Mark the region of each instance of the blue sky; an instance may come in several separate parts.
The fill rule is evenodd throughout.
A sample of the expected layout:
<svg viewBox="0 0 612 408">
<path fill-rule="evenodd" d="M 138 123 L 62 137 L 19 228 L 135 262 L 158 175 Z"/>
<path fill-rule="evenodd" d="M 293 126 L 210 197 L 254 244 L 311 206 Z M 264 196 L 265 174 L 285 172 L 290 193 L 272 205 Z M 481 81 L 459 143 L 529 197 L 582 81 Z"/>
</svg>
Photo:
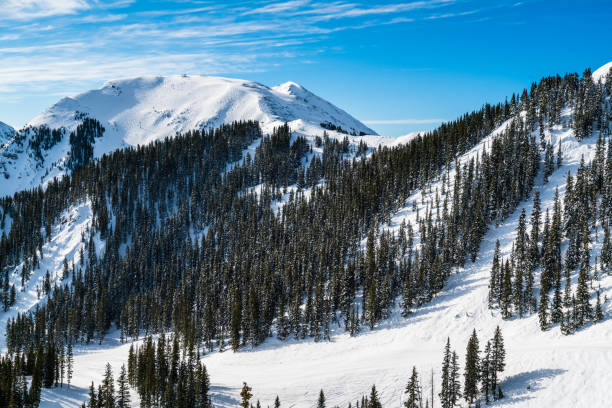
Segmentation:
<svg viewBox="0 0 612 408">
<path fill-rule="evenodd" d="M 400 135 L 411 131 L 430 129 L 442 120 L 450 120 L 487 102 L 498 102 L 528 86 L 543 75 L 582 71 L 587 67 L 597 68 L 612 59 L 612 1 L 566 1 L 526 0 L 522 1 L 420 0 L 407 2 L 343 0 L 329 2 L 298 0 L 276 2 L 156 0 L 0 0 L 0 120 L 19 128 L 59 98 L 101 86 L 108 79 L 149 74 L 183 74 L 220 75 L 255 80 L 270 86 L 292 80 L 341 107 L 383 135 Z"/>
</svg>

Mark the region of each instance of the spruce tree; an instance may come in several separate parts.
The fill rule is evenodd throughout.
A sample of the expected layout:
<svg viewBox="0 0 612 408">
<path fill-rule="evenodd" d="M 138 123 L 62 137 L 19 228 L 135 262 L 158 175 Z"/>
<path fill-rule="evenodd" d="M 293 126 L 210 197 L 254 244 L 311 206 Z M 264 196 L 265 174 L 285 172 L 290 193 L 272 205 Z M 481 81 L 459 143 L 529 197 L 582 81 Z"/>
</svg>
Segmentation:
<svg viewBox="0 0 612 408">
<path fill-rule="evenodd" d="M 73 375 L 74 361 L 73 354 L 72 345 L 69 341 L 67 348 L 66 361 L 66 376 L 68 387 L 70 387 L 71 380 Z"/>
<path fill-rule="evenodd" d="M 107 362 L 103 381 L 101 387 L 101 392 L 98 393 L 98 401 L 101 408 L 115 408 L 115 397 L 114 382 L 111 365 Z"/>
<path fill-rule="evenodd" d="M 121 367 L 119 376 L 117 380 L 117 389 L 116 404 L 117 408 L 129 408 L 131 400 L 128 381 L 126 368 L 124 364 Z"/>
<path fill-rule="evenodd" d="M 452 352 L 450 346 L 450 338 L 447 338 L 442 365 L 441 372 L 441 390 L 439 394 L 438 393 L 440 399 L 442 408 L 452 408 L 451 397 L 452 385 L 450 384 L 451 380 L 451 372 Z"/>
<path fill-rule="evenodd" d="M 241 402 L 240 406 L 243 408 L 249 408 L 250 400 L 251 399 L 253 395 L 251 391 L 252 391 L 252 388 L 248 386 L 246 382 L 243 382 L 243 386 L 241 390 L 240 397 L 241 395 Z"/>
<path fill-rule="evenodd" d="M 382 408 L 382 404 L 380 403 L 377 391 L 375 385 L 372 385 L 372 386 L 369 398 L 369 408 Z"/>
<path fill-rule="evenodd" d="M 491 342 L 487 341 L 483 352 L 483 356 L 481 360 L 480 374 L 481 382 L 481 391 L 485 398 L 486 403 L 488 404 L 490 400 L 489 395 L 492 390 L 491 377 L 490 373 L 491 369 Z"/>
<path fill-rule="evenodd" d="M 480 377 L 479 343 L 475 329 L 474 330 L 468 342 L 467 346 L 465 367 L 464 374 L 464 380 L 463 395 L 466 401 L 471 404 L 478 395 L 478 385 Z"/>
<path fill-rule="evenodd" d="M 596 323 L 601 322 L 604 318 L 604 317 L 601 305 L 600 295 L 600 291 L 598 289 L 597 294 L 597 299 L 594 314 L 593 320 L 595 324 Z"/>
<path fill-rule="evenodd" d="M 317 402 L 317 408 L 326 408 L 326 399 L 323 391 L 321 388 Z"/>
<path fill-rule="evenodd" d="M 404 405 L 407 408 L 421 408 L 422 400 L 422 392 L 421 387 L 419 381 L 418 373 L 415 366 L 413 366 L 412 374 L 409 380 L 405 389 L 405 393 L 407 396 L 406 402 L 405 400 Z"/>
<path fill-rule="evenodd" d="M 490 369 L 491 389 L 494 390 L 498 388 L 499 378 L 499 374 L 504 371 L 505 367 L 505 349 L 502 334 L 498 325 L 491 343 L 491 348 Z"/>
</svg>

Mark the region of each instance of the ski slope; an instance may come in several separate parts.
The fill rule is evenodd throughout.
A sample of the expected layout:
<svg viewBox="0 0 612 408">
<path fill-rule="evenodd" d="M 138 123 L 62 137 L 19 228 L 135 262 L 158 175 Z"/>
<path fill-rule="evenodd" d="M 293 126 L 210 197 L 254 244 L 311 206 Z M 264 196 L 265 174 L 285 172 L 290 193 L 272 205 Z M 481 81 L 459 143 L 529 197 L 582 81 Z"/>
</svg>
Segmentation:
<svg viewBox="0 0 612 408">
<path fill-rule="evenodd" d="M 476 329 L 482 346 L 492 335 L 497 324 L 501 327 L 505 339 L 507 362 L 501 385 L 506 398 L 491 404 L 496 407 L 606 407 L 611 396 L 606 390 L 612 377 L 608 372 L 612 362 L 612 322 L 609 318 L 596 325 L 588 325 L 571 336 L 561 335 L 558 325 L 542 333 L 536 314 L 524 319 L 503 320 L 497 311 L 487 307 L 488 283 L 495 243 L 499 238 L 503 257 L 510 254 L 520 213 L 523 208 L 530 214 L 532 202 L 525 202 L 508 219 L 496 228 L 491 227 L 483 241 L 478 259 L 453 275 L 441 294 L 407 318 L 401 316 L 398 306 L 390 318 L 371 331 L 365 328 L 355 337 L 350 337 L 340 328 L 334 328 L 330 341 L 316 343 L 312 339 L 281 341 L 271 338 L 255 349 L 242 349 L 238 352 L 214 352 L 204 357 L 212 382 L 213 401 L 217 407 L 233 407 L 237 405 L 243 380 L 253 387 L 254 396 L 265 406 L 272 403 L 277 393 L 285 407 L 314 407 L 320 389 L 324 390 L 329 406 L 344 406 L 368 393 L 372 384 L 376 384 L 384 407 L 398 407 L 404 398 L 403 391 L 413 364 L 420 371 L 425 395 L 431 394 L 429 378 L 433 369 L 435 406 L 439 406 L 438 393 L 442 351 L 447 337 L 451 338 L 451 346 L 458 351 L 462 366 L 468 337 Z M 90 381 L 100 382 L 107 361 L 117 370 L 126 360 L 130 344 L 119 344 L 118 333 L 114 333 L 100 346 L 96 345 L 75 347 L 75 373 L 72 390 L 43 390 L 43 407 L 73 407 L 75 401 L 84 400 Z M 556 126 L 547 135 L 554 145 L 562 143 L 563 165 L 552 174 L 548 184 L 537 178 L 534 189 L 540 190 L 543 212 L 552 206 L 555 187 L 563 197 L 567 171 L 575 173 L 582 157 L 588 162 L 594 156 L 596 135 L 579 142 L 568 128 Z M 442 185 L 440 180 L 433 182 L 423 198 L 418 191 L 407 202 L 417 201 L 417 210 L 421 215 Z M 459 159 L 462 163 L 490 148 L 492 138 L 507 126 L 508 121 Z M 397 229 L 404 219 L 415 223 L 416 213 L 410 204 L 396 213 L 389 224 L 382 228 Z M 602 298 L 612 298 L 612 277 L 606 276 L 600 281 Z M 599 255 L 602 236 L 593 234 L 593 258 Z M 605 315 L 611 314 L 609 301 L 603 305 Z M 454 169 L 449 172 L 452 181 Z M 572 276 L 574 286 L 577 276 Z"/>
<path fill-rule="evenodd" d="M 6 175 L 0 178 L 0 194 L 12 194 L 17 191 L 43 184 L 65 173 L 65 163 L 70 147 L 67 135 L 86 117 L 96 118 L 106 130 L 102 138 L 95 140 L 94 158 L 123 147 L 142 145 L 194 129 L 215 128 L 222 124 L 245 120 L 257 120 L 265 133 L 271 133 L 273 128 L 287 122 L 296 134 L 312 138 L 323 134 L 322 122 L 341 127 L 347 133 L 377 135 L 374 131 L 347 113 L 295 83 L 289 82 L 271 88 L 255 82 L 231 78 L 177 75 L 164 77 L 141 77 L 109 81 L 99 89 L 62 99 L 28 123 L 25 128 L 47 126 L 52 129 L 65 128 L 66 133 L 60 142 L 48 150 L 42 152 L 43 158 L 42 162 L 32 156 L 26 143 L 22 146 L 13 142 L 0 148 L 0 170 Z M 344 137 L 343 133 L 328 130 L 331 136 Z"/>
<path fill-rule="evenodd" d="M 537 315 L 522 319 L 503 320 L 497 310 L 489 310 L 487 303 L 489 274 L 496 240 L 500 240 L 502 257 L 507 257 L 511 251 L 521 210 L 531 213 L 531 201 L 520 205 L 510 217 L 497 227 L 490 226 L 481 246 L 478 258 L 453 274 L 442 292 L 407 318 L 401 317 L 398 305 L 391 316 L 371 331 L 364 327 L 358 336 L 351 337 L 341 328 L 333 326 L 331 341 L 315 342 L 311 339 L 280 341 L 273 337 L 257 348 L 207 354 L 203 359 L 211 376 L 213 401 L 216 407 L 237 407 L 242 380 L 253 386 L 254 400 L 260 399 L 262 406 L 271 405 L 278 394 L 283 407 L 315 407 L 320 388 L 324 390 L 329 406 L 353 404 L 375 384 L 384 407 L 399 407 L 404 400 L 403 392 L 413 365 L 420 371 L 424 395 L 431 395 L 429 379 L 433 369 L 435 406 L 440 407 L 438 397 L 443 347 L 448 336 L 463 365 L 467 340 L 475 327 L 482 346 L 491 337 L 496 326 L 500 326 L 504 335 L 507 358 L 501 384 L 505 398 L 490 405 L 496 407 L 609 407 L 612 358 L 612 307 L 609 300 L 602 305 L 606 319 L 597 325 L 588 325 L 570 336 L 561 335 L 558 325 L 542 333 Z M 36 289 L 44 276 L 44 270 L 49 269 L 55 282 L 59 283 L 63 258 L 79 263 L 80 233 L 87 230 L 91 222 L 90 203 L 82 203 L 67 210 L 61 223 L 54 228 L 52 238 L 43 248 L 44 255 L 41 267 L 18 295 L 18 306 L 0 316 L 0 331 L 4 328 L 7 319 L 18 311 L 28 310 L 39 302 Z M 110 361 L 116 375 L 121 365 L 126 363 L 130 344 L 119 343 L 119 332 L 108 333 L 103 344 L 78 345 L 74 347 L 75 366 L 72 388 L 43 389 L 41 408 L 75 407 L 85 400 L 90 382 L 100 383 L 106 363 Z M 536 180 L 534 190 L 540 190 L 542 212 L 552 208 L 555 187 L 563 198 L 567 172 L 575 173 L 582 157 L 588 163 L 594 156 L 597 134 L 578 142 L 566 125 L 571 111 L 563 111 L 564 123 L 545 133 L 555 147 L 561 142 L 564 163 L 545 183 L 541 177 Z M 97 153 L 132 143 L 147 143 L 149 133 L 140 130 L 156 124 L 144 120 L 135 125 L 120 113 L 113 117 L 119 129 L 127 129 L 122 137 L 103 122 L 112 143 L 105 140 L 95 147 Z M 441 188 L 442 180 L 436 180 L 424 191 L 416 192 L 382 229 L 396 230 L 404 220 L 415 224 L 417 213 L 423 214 Z M 351 143 L 366 142 L 369 146 L 394 145 L 405 142 L 418 135 L 410 134 L 400 139 L 366 136 L 351 137 Z M 320 135 L 322 131 L 314 114 L 308 120 L 301 118 L 290 121 L 291 128 L 308 135 Z M 53 107 L 32 123 L 54 123 L 69 127 L 70 110 L 66 107 L 64 120 L 60 115 L 61 109 Z M 458 160 L 463 163 L 489 149 L 493 138 L 508 126 L 506 122 Z M 266 92 L 284 94 L 285 100 L 294 98 L 313 99 L 290 82 Z M 612 276 L 603 276 L 600 282 L 602 300 L 612 298 Z M 262 122 L 265 130 L 283 121 L 275 115 L 254 117 Z M 592 234 L 592 258 L 598 257 L 603 236 Z M 215 124 L 239 114 L 226 111 Z M 154 82 L 152 88 L 164 87 L 155 78 L 139 79 Z M 148 118 L 144 110 L 139 113 L 132 112 L 132 117 Z M 132 391 L 133 406 L 138 406 L 136 393 Z M 244 114 L 251 105 L 246 101 L 241 109 Z M 101 89 L 115 89 L 111 82 Z M 452 167 L 449 172 L 450 180 L 454 180 Z M 165 124 L 163 129 L 173 129 L 171 124 Z M 594 77 L 607 69 L 594 71 Z M 171 77 L 181 82 L 185 77 Z M 572 283 L 576 284 L 577 276 L 572 276 Z M 413 210 L 412 202 L 416 202 L 417 211 Z M 5 348 L 2 335 L 0 348 Z M 85 97 L 78 101 L 85 106 Z"/>
</svg>

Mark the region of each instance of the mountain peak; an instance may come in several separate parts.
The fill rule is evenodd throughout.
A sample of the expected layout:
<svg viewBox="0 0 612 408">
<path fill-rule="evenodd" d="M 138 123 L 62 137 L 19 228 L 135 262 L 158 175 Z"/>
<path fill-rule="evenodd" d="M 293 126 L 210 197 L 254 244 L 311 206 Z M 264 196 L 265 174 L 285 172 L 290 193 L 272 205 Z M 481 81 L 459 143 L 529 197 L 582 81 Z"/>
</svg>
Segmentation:
<svg viewBox="0 0 612 408">
<path fill-rule="evenodd" d="M 273 88 L 248 80 L 210 76 L 173 75 L 169 76 L 143 76 L 110 80 L 97 89 L 61 99 L 31 121 L 26 127 L 36 128 L 44 125 L 52 129 L 65 128 L 65 135 L 72 131 L 87 117 L 98 120 L 105 129 L 104 135 L 94 142 L 94 158 L 123 147 L 142 145 L 194 129 L 208 129 L 236 121 L 253 120 L 259 122 L 264 133 L 271 133 L 274 128 L 286 122 L 296 134 L 311 138 L 322 135 L 326 130 L 333 136 L 336 131 L 344 133 L 377 135 L 374 131 L 344 111 L 292 81 Z M 7 146 L 10 156 L 0 157 L 0 168 L 4 170 L 5 177 L 0 178 L 0 191 L 10 193 L 32 186 L 39 185 L 65 172 L 64 164 L 70 148 L 68 138 L 64 137 L 51 147 L 32 156 L 15 145 Z M 0 145 L 10 138 L 0 136 Z M 25 160 L 18 159 L 21 154 Z"/>
</svg>

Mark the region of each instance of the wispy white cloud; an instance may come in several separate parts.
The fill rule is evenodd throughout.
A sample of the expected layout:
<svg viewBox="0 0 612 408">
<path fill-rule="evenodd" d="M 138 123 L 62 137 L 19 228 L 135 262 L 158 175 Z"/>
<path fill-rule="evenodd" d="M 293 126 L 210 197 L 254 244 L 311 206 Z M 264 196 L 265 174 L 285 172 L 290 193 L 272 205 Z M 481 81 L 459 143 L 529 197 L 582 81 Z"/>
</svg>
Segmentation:
<svg viewBox="0 0 612 408">
<path fill-rule="evenodd" d="M 23 20 L 54 16 L 59 15 L 74 14 L 80 11 L 89 9 L 90 5 L 84 0 L 0 0 L 0 20 Z"/>
<path fill-rule="evenodd" d="M 286 11 L 291 10 L 295 10 L 304 5 L 309 3 L 309 0 L 295 0 L 293 1 L 288 1 L 279 3 L 275 3 L 253 9 L 248 10 L 242 13 L 243 15 L 260 14 L 266 14 L 277 13 Z"/>
<path fill-rule="evenodd" d="M 135 0 L 0 0 L 2 40 L 8 41 L 0 46 L 0 91 L 4 94 L 43 87 L 48 92 L 55 92 L 76 82 L 98 81 L 134 75 L 183 73 L 198 74 L 250 72 L 272 68 L 286 62 L 314 63 L 320 48 L 305 45 L 323 41 L 339 31 L 362 30 L 377 26 L 408 23 L 423 19 L 435 9 L 441 15 L 465 12 L 466 7 L 453 0 L 422 0 L 373 5 L 363 0 L 339 0 L 328 2 L 317 0 L 291 0 L 253 5 L 222 3 L 177 2 L 169 9 L 144 11 L 132 6 Z M 407 122 L 391 121 L 398 124 L 433 123 L 433 119 L 422 122 L 412 118 Z M 387 121 L 373 121 L 373 124 L 391 123 Z"/>
<path fill-rule="evenodd" d="M 457 12 L 445 13 L 441 14 L 433 15 L 425 17 L 425 19 L 430 20 L 442 19 L 449 18 L 465 16 L 474 14 L 480 11 L 481 10 L 467 10 L 469 11 Z"/>
<path fill-rule="evenodd" d="M 81 18 L 80 21 L 86 23 L 108 23 L 123 20 L 129 15 L 125 14 L 116 14 L 96 15 L 92 14 Z"/>
</svg>

